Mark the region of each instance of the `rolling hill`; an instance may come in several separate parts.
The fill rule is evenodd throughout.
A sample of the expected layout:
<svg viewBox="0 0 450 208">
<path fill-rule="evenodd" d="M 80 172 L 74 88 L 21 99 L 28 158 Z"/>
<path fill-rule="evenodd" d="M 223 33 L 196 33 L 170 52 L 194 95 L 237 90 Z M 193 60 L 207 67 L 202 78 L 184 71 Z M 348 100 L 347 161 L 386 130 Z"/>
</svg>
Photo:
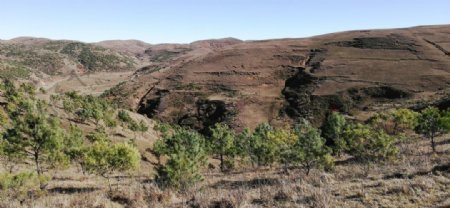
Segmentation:
<svg viewBox="0 0 450 208">
<path fill-rule="evenodd" d="M 199 130 L 205 130 L 214 123 L 225 121 L 236 128 L 253 127 L 260 122 L 269 122 L 275 125 L 293 121 L 301 117 L 309 118 L 319 124 L 328 112 L 336 110 L 348 113 L 356 117 L 361 117 L 373 110 L 397 104 L 414 105 L 420 102 L 431 102 L 448 94 L 450 79 L 450 25 L 442 26 L 425 26 L 401 29 L 365 30 L 336 33 L 307 38 L 252 41 L 240 41 L 233 39 L 206 41 L 184 45 L 160 45 L 160 51 L 155 46 L 143 52 L 153 59 L 154 65 L 142 68 L 127 80 L 108 91 L 105 96 L 133 110 L 157 119 L 192 127 Z M 163 61 L 154 62 L 159 59 Z"/>
</svg>

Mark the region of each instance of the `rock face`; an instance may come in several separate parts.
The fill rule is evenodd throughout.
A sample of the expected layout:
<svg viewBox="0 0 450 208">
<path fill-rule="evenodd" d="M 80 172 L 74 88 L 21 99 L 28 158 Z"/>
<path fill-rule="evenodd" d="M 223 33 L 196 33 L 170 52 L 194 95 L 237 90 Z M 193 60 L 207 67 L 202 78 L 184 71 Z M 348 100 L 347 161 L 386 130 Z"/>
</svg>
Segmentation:
<svg viewBox="0 0 450 208">
<path fill-rule="evenodd" d="M 202 133 L 209 133 L 209 129 L 216 123 L 224 122 L 228 123 L 232 122 L 233 116 L 237 114 L 235 106 L 232 104 L 228 104 L 223 101 L 219 100 L 200 100 L 195 103 L 197 107 L 196 111 L 186 114 L 178 120 L 178 125 L 186 126 L 190 127 L 194 129 L 198 129 Z"/>
<path fill-rule="evenodd" d="M 447 53 L 450 49 L 450 26 L 432 26 L 403 29 L 343 32 L 303 39 L 290 39 L 240 42 L 235 40 L 201 42 L 175 47 L 169 52 L 159 52 L 154 48 L 147 53 L 157 54 L 164 53 L 177 55 L 164 62 L 161 70 L 146 69 L 138 72 L 135 77 L 122 84 L 116 91 L 129 95 L 114 97 L 139 112 L 164 121 L 171 121 L 204 131 L 215 122 L 227 122 L 235 128 L 253 127 L 262 122 L 269 122 L 275 125 L 294 121 L 302 117 L 313 118 L 318 125 L 328 112 L 337 110 L 350 113 L 357 117 L 362 112 L 402 104 L 413 103 L 419 100 L 435 100 L 449 93 L 450 73 L 450 60 Z M 180 50 L 186 47 L 190 50 Z"/>
</svg>

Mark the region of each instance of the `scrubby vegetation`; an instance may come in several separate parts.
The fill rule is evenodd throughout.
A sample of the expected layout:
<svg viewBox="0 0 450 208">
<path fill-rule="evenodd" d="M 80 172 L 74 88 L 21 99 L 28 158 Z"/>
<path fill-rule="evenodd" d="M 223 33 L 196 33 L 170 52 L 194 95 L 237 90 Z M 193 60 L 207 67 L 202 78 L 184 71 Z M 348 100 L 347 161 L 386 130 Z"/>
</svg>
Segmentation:
<svg viewBox="0 0 450 208">
<path fill-rule="evenodd" d="M 71 42 L 63 45 L 62 49 L 60 51 L 61 53 L 66 54 L 80 63 L 87 69 L 90 71 L 100 71 L 104 69 L 115 70 L 120 70 L 122 62 L 127 68 L 133 68 L 134 62 L 130 59 L 118 56 L 114 54 L 110 54 L 104 53 L 105 49 L 98 47 L 93 47 L 87 44 L 79 42 Z"/>
<path fill-rule="evenodd" d="M 49 74 L 57 74 L 58 69 L 62 68 L 64 64 L 64 57 L 61 55 L 52 51 L 45 50 L 41 50 L 37 47 L 20 44 L 0 44 L 0 55 L 4 55 L 4 58 L 0 59 L 0 62 L 5 63 L 15 63 L 13 64 L 9 64 L 11 71 L 15 70 L 34 69 Z M 7 78 L 13 78 L 12 76 Z"/>
<path fill-rule="evenodd" d="M 94 46 L 85 43 L 68 41 L 50 41 L 39 44 L 22 44 L 18 43 L 10 44 L 0 44 L 0 78 L 27 78 L 31 71 L 40 72 L 50 75 L 54 75 L 62 73 L 64 67 L 67 62 L 71 62 L 75 65 L 83 66 L 88 72 L 103 71 L 117 71 L 134 69 L 135 63 L 133 59 L 125 55 L 113 52 L 104 48 Z"/>
<path fill-rule="evenodd" d="M 278 170 L 280 175 L 288 177 L 294 172 L 309 177 L 311 172 L 320 173 L 333 172 L 343 158 L 349 158 L 366 168 L 366 175 L 371 171 L 370 167 L 395 163 L 404 153 L 399 148 L 415 131 L 431 141 L 432 150 L 436 152 L 436 136 L 450 131 L 450 112 L 432 107 L 426 108 L 418 112 L 402 108 L 377 113 L 365 122 L 355 120 L 350 117 L 337 112 L 331 112 L 320 128 L 316 128 L 309 121 L 302 119 L 293 125 L 273 126 L 268 123 L 259 124 L 254 130 L 246 129 L 237 132 L 225 123 L 217 123 L 204 135 L 190 129 L 171 124 L 159 123 L 154 127 L 160 138 L 146 151 L 139 149 L 135 142 L 136 132 L 146 133 L 150 128 L 145 121 L 136 119 L 130 112 L 119 108 L 103 98 L 71 92 L 52 96 L 50 102 L 39 99 L 33 86 L 6 81 L 1 84 L 2 95 L 7 101 L 0 109 L 1 132 L 0 147 L 0 158 L 5 170 L 0 176 L 0 187 L 3 191 L 0 197 L 15 197 L 22 202 L 45 194 L 56 170 L 62 170 L 73 167 L 80 167 L 79 175 L 90 174 L 103 177 L 108 181 L 109 197 L 115 198 L 112 179 L 118 174 L 132 178 L 133 174 L 141 165 L 141 160 L 150 161 L 147 151 L 157 158 L 157 163 L 152 164 L 156 172 L 141 170 L 153 176 L 147 178 L 158 190 L 187 194 L 208 177 L 208 173 L 217 167 L 225 178 L 238 171 L 247 170 L 254 172 L 265 170 Z M 112 129 L 118 128 L 133 132 L 134 136 L 119 142 L 112 139 Z M 280 191 L 275 198 L 279 200 L 289 200 L 289 196 Z M 94 130 L 85 131 L 81 126 L 92 126 Z"/>
<path fill-rule="evenodd" d="M 13 79 L 17 79 L 17 78 L 21 79 L 28 78 L 30 74 L 30 69 L 24 65 L 15 61 L 4 61 L 0 62 L 0 78 Z"/>
<path fill-rule="evenodd" d="M 308 175 L 310 170 L 315 168 L 327 170 L 332 170 L 334 166 L 334 159 L 332 154 L 339 157 L 343 154 L 350 155 L 363 164 L 373 164 L 381 162 L 385 163 L 395 161 L 399 155 L 397 144 L 404 139 L 403 132 L 415 129 L 420 132 L 426 131 L 425 135 L 436 135 L 437 131 L 442 132 L 448 128 L 448 112 L 440 111 L 434 108 L 428 108 L 419 113 L 406 109 L 399 109 L 374 115 L 367 124 L 357 122 L 349 120 L 337 112 L 332 112 L 322 127 L 323 131 L 313 127 L 308 121 L 302 120 L 291 129 L 281 128 L 275 128 L 266 123 L 261 124 L 252 132 L 245 130 L 239 134 L 224 124 L 216 124 L 211 130 L 211 135 L 204 137 L 181 127 L 173 127 L 166 124 L 158 127 L 157 130 L 162 131 L 163 139 L 156 142 L 154 150 L 158 156 L 165 156 L 169 158 L 166 164 L 159 164 L 161 169 L 167 172 L 158 171 L 158 176 L 170 181 L 169 185 L 175 188 L 181 188 L 181 183 L 184 190 L 188 184 L 184 180 L 188 177 L 190 183 L 200 180 L 201 160 L 205 151 L 209 152 L 212 158 L 218 158 L 221 172 L 228 171 L 233 168 L 238 161 L 244 163 L 248 161 L 252 163 L 254 167 L 279 167 L 285 170 L 296 168 L 303 168 Z M 430 117 L 430 109 L 434 109 L 437 113 L 434 117 L 440 122 L 440 126 L 433 129 L 421 127 L 422 120 Z M 187 177 L 191 174 L 196 176 Z M 168 174 L 169 169 L 172 174 Z"/>
<path fill-rule="evenodd" d="M 180 127 L 174 127 L 170 132 L 166 132 L 163 137 L 155 146 L 157 147 L 155 150 L 158 155 L 166 155 L 168 158 L 166 164 L 157 166 L 157 176 L 156 180 L 160 182 L 162 186 L 166 187 L 166 186 L 181 190 L 185 190 L 190 186 L 203 179 L 200 173 L 201 169 L 206 163 L 206 149 L 204 137 L 197 133 Z"/>
<path fill-rule="evenodd" d="M 67 93 L 59 97 L 54 95 L 51 104 L 36 97 L 36 89 L 30 84 L 21 84 L 18 88 L 14 82 L 6 80 L 1 86 L 3 95 L 8 102 L 2 109 L 3 114 L 0 145 L 0 159 L 9 172 L 26 171 L 18 174 L 3 174 L 0 183 L 2 188 L 20 194 L 24 191 L 23 186 L 30 191 L 34 190 L 32 186 L 38 182 L 40 189 L 45 190 L 47 179 L 52 177 L 45 174 L 50 170 L 67 168 L 72 164 L 80 164 L 84 171 L 109 178 L 112 173 L 119 171 L 132 171 L 139 167 L 140 159 L 140 154 L 136 148 L 128 143 L 113 143 L 102 129 L 106 127 L 111 127 L 110 121 L 114 121 L 113 117 L 116 110 L 113 105 L 99 98 L 91 96 L 81 96 L 74 92 Z M 86 136 L 76 124 L 72 124 L 67 128 L 63 127 L 59 116 L 49 113 L 51 107 L 62 107 L 66 113 L 76 115 L 78 120 L 83 122 L 92 121 L 99 128 Z M 33 164 L 36 177 L 30 173 L 31 167 L 29 163 Z M 130 118 L 129 122 L 137 122 Z"/>
<path fill-rule="evenodd" d="M 112 144 L 111 141 L 106 138 L 96 138 L 96 140 L 90 145 L 84 148 L 82 152 L 83 156 L 83 167 L 87 172 L 99 175 L 108 179 L 109 187 L 111 191 L 111 185 L 110 180 L 111 174 L 117 171 L 130 171 L 135 170 L 139 167 L 140 159 L 140 154 L 137 149 L 128 143 L 124 143 Z"/>
<path fill-rule="evenodd" d="M 436 146 L 434 138 L 439 135 L 448 132 L 450 129 L 450 111 L 443 112 L 438 109 L 434 107 L 428 107 L 422 111 L 419 117 L 419 123 L 418 121 L 417 131 L 422 134 L 429 139 L 430 139 L 433 152 L 436 152 Z"/>
</svg>

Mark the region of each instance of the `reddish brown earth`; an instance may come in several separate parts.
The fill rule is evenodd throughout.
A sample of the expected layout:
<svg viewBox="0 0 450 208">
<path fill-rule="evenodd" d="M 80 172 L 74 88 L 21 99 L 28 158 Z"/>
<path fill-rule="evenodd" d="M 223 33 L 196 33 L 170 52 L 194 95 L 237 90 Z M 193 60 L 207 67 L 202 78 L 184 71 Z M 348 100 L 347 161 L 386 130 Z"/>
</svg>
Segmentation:
<svg viewBox="0 0 450 208">
<path fill-rule="evenodd" d="M 300 39 L 286 39 L 242 42 L 234 39 L 213 40 L 197 42 L 187 45 L 161 45 L 147 49 L 144 53 L 148 57 L 153 58 L 154 65 L 139 70 L 127 81 L 113 88 L 107 95 L 129 108 L 152 117 L 165 121 L 170 121 L 200 129 L 204 129 L 215 122 L 225 121 L 236 127 L 253 127 L 261 122 L 270 122 L 274 125 L 302 117 L 313 117 L 318 123 L 329 110 L 338 110 L 361 116 L 367 111 L 390 104 L 414 104 L 421 100 L 438 99 L 449 92 L 450 74 L 450 25 L 400 29 L 355 31 L 336 33 Z M 155 64 L 155 57 L 166 57 L 165 60 Z"/>
</svg>

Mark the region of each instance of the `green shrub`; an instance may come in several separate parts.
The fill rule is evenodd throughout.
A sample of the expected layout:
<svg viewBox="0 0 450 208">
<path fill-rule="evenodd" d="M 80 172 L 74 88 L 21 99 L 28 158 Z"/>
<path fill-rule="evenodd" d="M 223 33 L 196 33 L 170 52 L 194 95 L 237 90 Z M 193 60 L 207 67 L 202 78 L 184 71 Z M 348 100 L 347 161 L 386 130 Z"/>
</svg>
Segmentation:
<svg viewBox="0 0 450 208">
<path fill-rule="evenodd" d="M 128 113 L 128 112 L 124 110 L 120 110 L 118 113 L 118 119 L 122 122 L 127 123 L 131 121 L 132 119 Z"/>
<path fill-rule="evenodd" d="M 157 166 L 157 181 L 164 187 L 170 187 L 179 190 L 185 190 L 199 181 L 203 179 L 200 171 L 206 163 L 206 158 L 205 141 L 203 137 L 197 133 L 183 128 L 174 128 L 172 133 L 164 134 L 161 142 L 158 142 L 157 148 L 154 149 L 157 155 L 165 155 L 168 159 L 166 164 Z"/>
<path fill-rule="evenodd" d="M 322 168 L 331 169 L 334 164 L 333 160 L 330 154 L 331 150 L 325 145 L 325 139 L 320 136 L 320 131 L 312 126 L 308 121 L 302 120 L 295 128 L 294 132 L 295 132 L 298 138 L 297 143 L 293 147 L 294 151 L 292 152 L 297 155 L 291 158 L 299 162 L 309 175 L 311 168 Z"/>
<path fill-rule="evenodd" d="M 212 134 L 208 141 L 210 145 L 211 153 L 218 156 L 220 160 L 220 168 L 222 172 L 234 166 L 234 157 L 236 154 L 237 149 L 236 146 L 236 141 L 235 132 L 231 129 L 225 124 L 218 123 L 210 129 Z"/>
<path fill-rule="evenodd" d="M 334 154 L 340 156 L 341 153 L 346 151 L 348 148 L 347 142 L 345 138 L 343 137 L 343 133 L 347 125 L 347 122 L 344 116 L 337 112 L 332 112 L 327 118 L 326 122 L 322 128 L 323 132 L 322 133 L 323 137 L 330 143 Z"/>
<path fill-rule="evenodd" d="M 116 107 L 103 98 L 95 97 L 91 95 L 80 95 L 76 92 L 67 92 L 61 97 L 63 109 L 70 114 L 74 113 L 77 119 L 81 122 L 94 121 L 97 126 L 99 126 L 103 120 L 103 124 L 109 127 L 116 127 L 117 123 L 114 118 Z"/>
<path fill-rule="evenodd" d="M 111 127 L 116 127 L 117 125 L 117 121 L 114 116 L 113 116 L 111 112 L 108 112 L 104 114 L 103 119 L 104 124 L 108 127 L 113 128 Z"/>
<path fill-rule="evenodd" d="M 93 143 L 93 144 L 85 148 L 84 153 L 83 163 L 84 167 L 87 172 L 101 176 L 107 178 L 109 183 L 109 187 L 111 190 L 111 185 L 110 180 L 111 174 L 117 171 L 131 171 L 135 170 L 139 168 L 140 160 L 140 154 L 138 150 L 130 144 L 126 143 L 122 143 L 112 144 L 106 140 L 100 140 Z"/>
<path fill-rule="evenodd" d="M 64 146 L 65 148 L 64 153 L 69 157 L 70 161 L 72 161 L 79 162 L 79 161 L 82 157 L 82 151 L 84 139 L 84 135 L 82 130 L 78 127 L 75 125 L 71 124 L 68 131 L 66 133 L 66 138 L 64 141 Z"/>
<path fill-rule="evenodd" d="M 368 162 L 384 160 L 390 160 L 396 158 L 399 152 L 397 147 L 395 146 L 396 138 L 387 134 L 383 130 L 377 129 L 373 129 L 369 126 L 361 124 L 352 124 L 347 127 L 344 133 L 348 143 L 349 147 L 348 152 L 359 160 L 364 162 Z"/>
<path fill-rule="evenodd" d="M 278 128 L 268 133 L 268 135 L 270 139 L 269 141 L 274 144 L 275 148 L 275 161 L 280 162 L 284 165 L 284 170 L 287 171 L 287 168 L 291 165 L 296 163 L 297 162 L 293 160 L 293 146 L 297 143 L 297 139 L 298 139 L 293 130 L 288 128 Z"/>
<path fill-rule="evenodd" d="M 12 122 L 11 126 L 4 131 L 1 140 L 3 156 L 7 158 L 13 158 L 16 160 L 26 160 L 33 161 L 38 176 L 42 174 L 46 168 L 54 168 L 56 166 L 64 166 L 68 164 L 68 157 L 64 154 L 66 137 L 64 135 L 64 129 L 62 129 L 59 119 L 53 116 L 49 116 L 46 112 L 47 108 L 47 104 L 43 101 L 32 98 L 25 98 L 23 96 L 20 102 L 11 114 Z M 42 165 L 48 165 L 45 169 Z M 27 89 L 23 88 L 22 91 Z"/>
<path fill-rule="evenodd" d="M 418 124 L 418 121 L 419 113 L 413 111 L 405 108 L 401 108 L 391 112 L 392 121 L 394 125 L 393 127 L 393 131 L 394 135 L 396 135 L 403 131 L 407 129 L 415 129 Z"/>
<path fill-rule="evenodd" d="M 149 127 L 148 126 L 145 122 L 144 120 L 140 120 L 139 124 L 139 128 L 138 130 L 142 132 L 144 132 L 148 131 Z"/>
<path fill-rule="evenodd" d="M 369 124 L 373 127 L 384 131 L 393 135 L 398 135 L 408 129 L 413 129 L 417 126 L 418 122 L 418 113 L 408 109 L 404 108 L 400 108 L 390 111 L 377 113 L 369 119 Z"/>
<path fill-rule="evenodd" d="M 271 134 L 274 130 L 273 127 L 266 123 L 261 123 L 263 124 L 258 125 L 255 130 L 251 136 L 248 140 L 247 149 L 249 156 L 253 164 L 260 166 L 264 166 L 271 165 L 278 159 L 279 154 L 278 146 Z"/>
<path fill-rule="evenodd" d="M 434 107 L 429 107 L 423 110 L 422 110 L 419 116 L 418 121 L 418 125 L 416 131 L 431 140 L 431 145 L 433 152 L 437 152 L 436 151 L 435 137 L 444 133 L 450 131 L 450 111 L 445 112 L 438 109 Z"/>
<path fill-rule="evenodd" d="M 1 194 L 7 194 L 11 198 L 13 198 L 19 201 L 23 201 L 30 197 L 32 192 L 34 196 L 41 194 L 40 184 L 44 184 L 51 179 L 47 176 L 39 176 L 32 172 L 21 172 L 13 174 L 7 173 L 0 173 L 0 186 Z"/>
</svg>

